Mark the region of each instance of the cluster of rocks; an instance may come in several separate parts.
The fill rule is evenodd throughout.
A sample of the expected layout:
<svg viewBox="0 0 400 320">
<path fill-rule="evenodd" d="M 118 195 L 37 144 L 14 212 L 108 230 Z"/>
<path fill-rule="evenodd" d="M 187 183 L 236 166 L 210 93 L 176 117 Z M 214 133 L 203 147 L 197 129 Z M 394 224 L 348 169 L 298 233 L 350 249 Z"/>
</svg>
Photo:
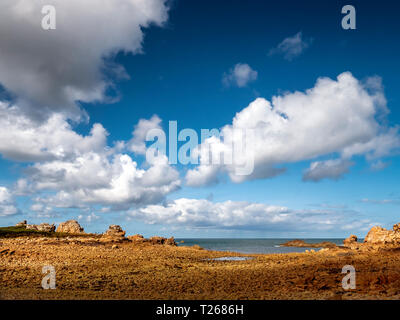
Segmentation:
<svg viewBox="0 0 400 320">
<path fill-rule="evenodd" d="M 397 224 L 395 225 L 394 225 L 392 230 L 388 230 L 384 228 L 377 226 L 373 227 L 368 233 L 364 240 L 364 243 L 377 244 L 400 244 L 400 234 L 399 225 Z"/>
<path fill-rule="evenodd" d="M 38 225 L 30 224 L 28 224 L 26 220 L 25 220 L 16 224 L 16 227 L 23 227 L 28 230 L 31 230 L 45 232 L 54 232 L 56 228 L 54 224 L 42 223 Z"/>
<path fill-rule="evenodd" d="M 337 246 L 334 243 L 326 241 L 321 242 L 317 243 L 308 243 L 303 240 L 301 240 L 295 239 L 297 240 L 291 240 L 281 244 L 281 246 L 290 247 L 299 247 L 318 248 L 332 248 Z"/>
<path fill-rule="evenodd" d="M 20 222 L 15 225 L 17 227 L 22 227 L 26 228 L 27 224 L 27 222 L 28 221 L 24 220 Z"/>
<path fill-rule="evenodd" d="M 357 236 L 353 235 L 351 235 L 343 241 L 343 243 L 346 247 L 347 246 L 351 245 L 358 242 L 356 241 L 358 240 Z"/>
<path fill-rule="evenodd" d="M 372 227 L 364 239 L 364 243 L 359 243 L 357 237 L 354 235 L 352 235 L 343 241 L 344 246 L 354 249 L 359 249 L 363 247 L 363 246 L 375 248 L 380 248 L 384 246 L 387 247 L 400 246 L 400 223 L 394 225 L 392 230 L 390 230 L 377 226 Z"/>
<path fill-rule="evenodd" d="M 136 243 L 148 243 L 154 245 L 170 245 L 175 246 L 177 245 L 174 238 L 175 237 L 167 238 L 155 236 L 148 239 L 144 238 L 143 235 L 137 234 L 132 236 L 126 237 L 126 232 L 118 225 L 110 225 L 108 229 L 100 236 L 100 241 L 105 242 L 115 242 L 130 241 Z M 32 230 L 50 232 L 64 233 L 71 234 L 85 234 L 84 229 L 76 220 L 69 220 L 65 222 L 59 224 L 57 228 L 54 224 L 43 223 L 38 225 L 28 224 L 26 220 L 24 220 L 16 224 L 17 227 L 23 227 L 28 230 Z"/>
<path fill-rule="evenodd" d="M 149 243 L 153 245 L 167 245 L 176 246 L 177 244 L 174 238 L 175 237 L 167 238 L 156 236 L 152 237 L 148 239 L 143 237 L 143 235 L 137 234 L 136 235 L 130 236 L 127 238 L 131 241 L 137 243 Z"/>
<path fill-rule="evenodd" d="M 120 226 L 116 225 L 110 225 L 108 230 L 102 235 L 101 240 L 108 242 L 117 242 L 128 241 L 136 243 L 148 243 L 154 245 L 167 245 L 176 246 L 177 244 L 175 241 L 174 237 L 168 238 L 161 237 L 157 236 L 152 237 L 148 239 L 142 235 L 138 234 L 131 236 L 125 238 L 125 232 Z"/>
<path fill-rule="evenodd" d="M 107 241 L 117 242 L 122 241 L 127 239 L 125 236 L 126 232 L 118 225 L 110 225 L 108 230 L 102 235 L 102 240 Z"/>
<path fill-rule="evenodd" d="M 25 229 L 38 231 L 45 232 L 54 232 L 56 228 L 57 227 L 53 224 L 49 225 L 51 224 L 46 223 L 42 223 L 38 225 L 33 225 L 28 224 Z"/>
<path fill-rule="evenodd" d="M 137 235 L 129 236 L 128 235 L 128 239 L 133 242 L 138 243 L 142 243 L 147 241 L 149 239 L 145 239 L 143 235 L 139 234 L 135 234 Z"/>
<path fill-rule="evenodd" d="M 58 226 L 57 231 L 55 224 L 42 223 L 37 225 L 33 224 L 28 224 L 26 220 L 20 222 L 15 225 L 17 227 L 22 227 L 28 230 L 31 230 L 45 232 L 60 232 L 74 234 L 80 233 L 84 233 L 84 230 L 79 224 L 76 220 L 70 220 L 62 223 Z"/>
<path fill-rule="evenodd" d="M 175 241 L 174 237 L 168 238 L 161 237 L 155 236 L 156 237 L 152 237 L 148 240 L 153 244 L 170 245 L 176 246 L 177 245 Z"/>
<path fill-rule="evenodd" d="M 355 250 L 365 250 L 369 251 L 372 250 L 376 250 L 398 248 L 400 247 L 400 223 L 393 225 L 392 230 L 388 230 L 379 226 L 375 226 L 370 229 L 363 242 L 358 242 L 358 239 L 356 235 L 351 235 L 343 241 L 343 247 L 340 247 L 335 244 L 330 242 L 312 243 L 307 243 L 302 240 L 291 240 L 281 245 L 283 246 L 294 247 L 310 247 L 330 249 L 341 249 L 345 248 Z"/>
</svg>

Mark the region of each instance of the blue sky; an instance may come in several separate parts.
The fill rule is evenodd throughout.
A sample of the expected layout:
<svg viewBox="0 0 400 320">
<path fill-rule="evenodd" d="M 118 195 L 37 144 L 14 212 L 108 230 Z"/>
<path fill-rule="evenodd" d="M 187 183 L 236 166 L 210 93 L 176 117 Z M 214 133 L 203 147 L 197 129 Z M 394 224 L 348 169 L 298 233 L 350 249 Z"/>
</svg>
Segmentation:
<svg viewBox="0 0 400 320">
<path fill-rule="evenodd" d="M 342 30 L 341 25 L 343 1 L 173 1 L 166 3 L 154 0 L 154 6 L 160 6 L 166 12 L 163 18 L 153 6 L 154 15 L 147 19 L 154 24 L 149 27 L 140 22 L 141 30 L 127 36 L 143 35 L 143 43 L 133 48 L 122 36 L 111 48 L 97 44 L 103 40 L 101 34 L 93 34 L 93 46 L 90 40 L 83 41 L 74 61 L 79 72 L 80 61 L 86 61 L 89 50 L 98 51 L 101 56 L 107 55 L 107 63 L 123 66 L 128 77 L 117 78 L 107 69 L 112 87 L 103 92 L 119 97 L 115 103 L 104 97 L 93 99 L 86 83 L 99 84 L 101 80 L 82 82 L 71 77 L 59 86 L 74 86 L 83 92 L 85 102 L 72 101 L 89 116 L 78 121 L 64 111 L 72 108 L 55 99 L 58 107 L 42 113 L 42 123 L 49 117 L 62 113 L 62 125 L 69 122 L 71 131 L 82 137 L 88 136 L 94 124 L 101 124 L 108 133 L 106 144 L 112 148 L 116 141 L 130 141 L 135 126 L 140 119 L 149 119 L 155 114 L 162 120 L 161 127 L 167 131 L 169 121 L 178 121 L 178 129 L 191 128 L 195 130 L 221 128 L 231 123 L 236 114 L 260 97 L 270 101 L 273 97 L 313 88 L 318 78 L 327 77 L 335 81 L 340 74 L 347 71 L 362 84 L 372 77 L 380 77 L 383 85 L 380 89 L 386 99 L 385 107 L 391 112 L 381 117 L 376 113 L 380 129 L 395 128 L 400 122 L 400 92 L 397 78 L 400 71 L 400 23 L 396 16 L 399 6 L 391 1 L 351 1 L 356 9 L 357 30 Z M 342 149 L 290 162 L 279 163 L 287 171 L 277 176 L 235 183 L 223 172 L 218 183 L 193 187 L 185 182 L 185 175 L 196 166 L 170 166 L 179 176 L 179 187 L 172 187 L 173 181 L 168 182 L 169 192 L 162 191 L 151 201 L 133 200 L 118 206 L 105 199 L 83 203 L 59 207 L 51 197 L 61 192 L 70 193 L 71 181 L 50 184 L 44 171 L 57 167 L 70 168 L 65 159 L 62 165 L 54 160 L 34 160 L 12 156 L 8 146 L 0 149 L 0 185 L 7 189 L 9 195 L 0 209 L 12 205 L 17 209 L 11 214 L 0 213 L 0 224 L 9 225 L 24 219 L 34 222 L 59 222 L 72 218 L 79 219 L 86 231 L 103 232 L 109 224 L 119 224 L 130 233 L 184 237 L 344 237 L 352 233 L 362 237 L 371 225 L 378 224 L 388 227 L 398 222 L 400 165 L 396 133 L 393 143 L 384 155 L 370 160 L 365 153 L 352 156 L 348 172 L 316 181 L 304 181 L 303 175 L 312 162 L 337 159 Z M 37 99 L 41 89 L 24 90 L 9 80 L 10 73 L 0 79 L 4 89 L 5 102 L 10 92 L 22 115 L 30 118 L 34 110 L 47 110 L 47 99 Z M 76 44 L 65 35 L 73 31 L 61 24 L 69 18 L 62 6 L 53 0 L 57 13 L 57 29 L 49 32 L 66 38 L 66 53 Z M 248 65 L 257 75 L 255 79 L 245 79 L 245 85 L 238 87 L 233 70 L 237 64 Z M 300 41 L 301 50 L 289 59 L 285 54 L 297 48 L 280 49 L 279 44 L 297 37 Z M 35 186 L 32 192 L 17 191 L 16 181 L 23 179 Z M 124 150 L 139 167 L 146 168 L 144 156 Z M 120 36 L 121 30 L 116 27 L 103 35 L 104 39 Z M 41 29 L 37 38 L 51 48 L 53 39 L 45 38 Z M 281 207 L 265 220 L 259 216 L 276 206 Z M 0 64 L 0 70 L 24 77 L 24 71 L 8 70 Z M 264 205 L 255 213 L 242 203 Z M 38 78 L 41 71 L 35 66 L 27 67 Z M 68 58 L 54 51 L 60 65 Z M 135 17 L 124 28 L 136 28 Z M 52 71 L 59 64 L 49 65 L 49 75 L 58 74 Z M 18 40 L 25 29 L 15 30 Z M 239 211 L 240 219 L 227 212 Z M 191 199 L 190 204 L 183 204 L 179 199 Z M 31 50 L 41 60 L 40 50 Z M 75 190 L 88 190 L 80 185 L 75 185 Z M 94 70 L 88 67 L 81 72 L 87 74 Z M 4 47 L 8 37 L 2 37 L 0 41 Z M 33 210 L 32 205 L 41 203 L 40 209 Z M 221 213 L 229 218 L 213 219 Z M 100 172 L 93 170 L 93 182 Z M 232 74 L 229 84 L 222 80 Z M 104 72 L 104 65 L 93 64 Z M 313 117 L 312 110 L 303 117 Z M 116 7 L 110 15 L 120 13 Z M 5 109 L 5 114 L 11 114 L 10 109 Z M 16 53 L 22 48 L 16 45 Z M 205 203 L 195 202 L 202 199 Z"/>
</svg>

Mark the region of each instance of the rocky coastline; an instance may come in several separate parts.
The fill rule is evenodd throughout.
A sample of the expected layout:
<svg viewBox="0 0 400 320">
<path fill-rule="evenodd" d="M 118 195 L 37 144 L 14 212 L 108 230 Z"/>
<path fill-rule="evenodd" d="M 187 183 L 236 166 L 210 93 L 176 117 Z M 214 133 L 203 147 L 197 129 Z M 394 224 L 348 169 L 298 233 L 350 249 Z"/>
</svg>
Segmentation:
<svg viewBox="0 0 400 320">
<path fill-rule="evenodd" d="M 38 225 L 28 224 L 26 220 L 16 223 L 15 227 L 30 231 L 35 231 L 47 233 L 43 235 L 51 236 L 54 238 L 62 238 L 69 235 L 74 237 L 76 241 L 109 242 L 125 242 L 144 243 L 169 245 L 176 246 L 177 244 L 175 241 L 174 237 L 168 238 L 155 236 L 150 238 L 144 238 L 143 235 L 138 234 L 126 237 L 126 232 L 118 225 L 110 225 L 108 229 L 102 234 L 94 234 L 86 233 L 77 220 L 70 220 L 60 223 L 56 229 L 55 224 L 43 223 Z M 46 240 L 46 237 L 42 238 Z"/>
<path fill-rule="evenodd" d="M 393 225 L 393 228 L 390 230 L 377 226 L 372 227 L 367 234 L 363 242 L 358 242 L 358 237 L 355 235 L 351 235 L 343 241 L 343 246 L 339 246 L 334 243 L 327 241 L 316 243 L 308 243 L 303 240 L 295 239 L 297 240 L 291 240 L 281 244 L 281 246 L 292 247 L 322 248 L 327 248 L 336 249 L 345 248 L 355 250 L 364 250 L 368 251 L 375 250 L 380 250 L 400 248 L 400 223 Z"/>
<path fill-rule="evenodd" d="M 320 246 L 320 250 L 301 253 L 271 254 L 243 254 L 229 252 L 202 250 L 197 246 L 190 247 L 178 246 L 173 238 L 154 237 L 146 238 L 139 234 L 128 236 L 120 226 L 112 225 L 102 234 L 87 234 L 77 221 L 68 221 L 56 227 L 52 225 L 42 224 L 36 227 L 24 222 L 15 227 L 18 231 L 29 230 L 32 234 L 10 237 L 0 237 L 0 299 L 7 299 L 400 299 L 400 228 L 398 223 L 390 230 L 374 226 L 367 234 L 363 242 L 358 242 L 357 236 L 351 235 L 339 246 L 324 242 L 312 246 Z M 56 290 L 44 290 L 41 285 L 43 277 L 42 268 L 51 265 L 57 273 Z M 342 285 L 344 266 L 352 266 L 356 271 L 356 287 L 350 290 L 344 289 Z M 249 257 L 253 259 L 228 261 L 215 259 L 228 256 Z M 311 246 L 305 242 L 297 241 L 286 245 Z"/>
</svg>

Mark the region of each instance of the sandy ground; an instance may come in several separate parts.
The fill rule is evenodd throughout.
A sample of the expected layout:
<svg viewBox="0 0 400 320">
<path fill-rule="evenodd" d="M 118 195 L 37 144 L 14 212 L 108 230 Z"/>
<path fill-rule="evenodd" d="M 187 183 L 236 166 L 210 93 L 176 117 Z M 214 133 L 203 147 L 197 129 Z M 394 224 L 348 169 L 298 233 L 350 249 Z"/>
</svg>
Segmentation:
<svg viewBox="0 0 400 320">
<path fill-rule="evenodd" d="M 326 249 L 315 253 L 260 255 L 248 255 L 254 259 L 243 261 L 216 261 L 211 258 L 227 256 L 247 256 L 233 253 L 200 250 L 189 247 L 179 247 L 160 245 L 126 243 L 118 244 L 118 248 L 112 248 L 114 244 L 87 240 L 70 240 L 18 238 L 18 239 L 0 239 L 0 299 L 7 299 L 400 299 L 400 251 L 359 252 L 345 249 L 337 250 Z M 353 265 L 356 270 L 356 290 L 346 291 L 342 287 L 342 268 L 346 265 Z M 56 271 L 56 289 L 43 290 L 41 283 L 43 276 L 41 267 L 52 264 Z"/>
</svg>

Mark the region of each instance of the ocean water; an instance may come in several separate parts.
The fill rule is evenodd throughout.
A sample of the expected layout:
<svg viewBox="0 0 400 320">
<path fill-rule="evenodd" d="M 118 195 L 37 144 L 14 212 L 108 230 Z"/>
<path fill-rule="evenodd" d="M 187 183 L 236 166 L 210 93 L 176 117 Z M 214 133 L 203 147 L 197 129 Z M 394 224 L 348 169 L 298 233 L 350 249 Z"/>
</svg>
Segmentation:
<svg viewBox="0 0 400 320">
<path fill-rule="evenodd" d="M 179 246 L 189 246 L 198 245 L 203 248 L 209 250 L 226 251 L 230 251 L 249 254 L 256 253 L 266 254 L 282 253 L 303 252 L 310 249 L 319 250 L 318 248 L 313 248 L 283 247 L 279 245 L 293 239 L 221 239 L 199 238 L 197 239 L 176 239 Z M 343 245 L 343 239 L 301 239 L 308 243 L 316 243 L 326 241 L 332 242 L 338 245 Z M 179 242 L 183 241 L 183 243 Z"/>
</svg>

